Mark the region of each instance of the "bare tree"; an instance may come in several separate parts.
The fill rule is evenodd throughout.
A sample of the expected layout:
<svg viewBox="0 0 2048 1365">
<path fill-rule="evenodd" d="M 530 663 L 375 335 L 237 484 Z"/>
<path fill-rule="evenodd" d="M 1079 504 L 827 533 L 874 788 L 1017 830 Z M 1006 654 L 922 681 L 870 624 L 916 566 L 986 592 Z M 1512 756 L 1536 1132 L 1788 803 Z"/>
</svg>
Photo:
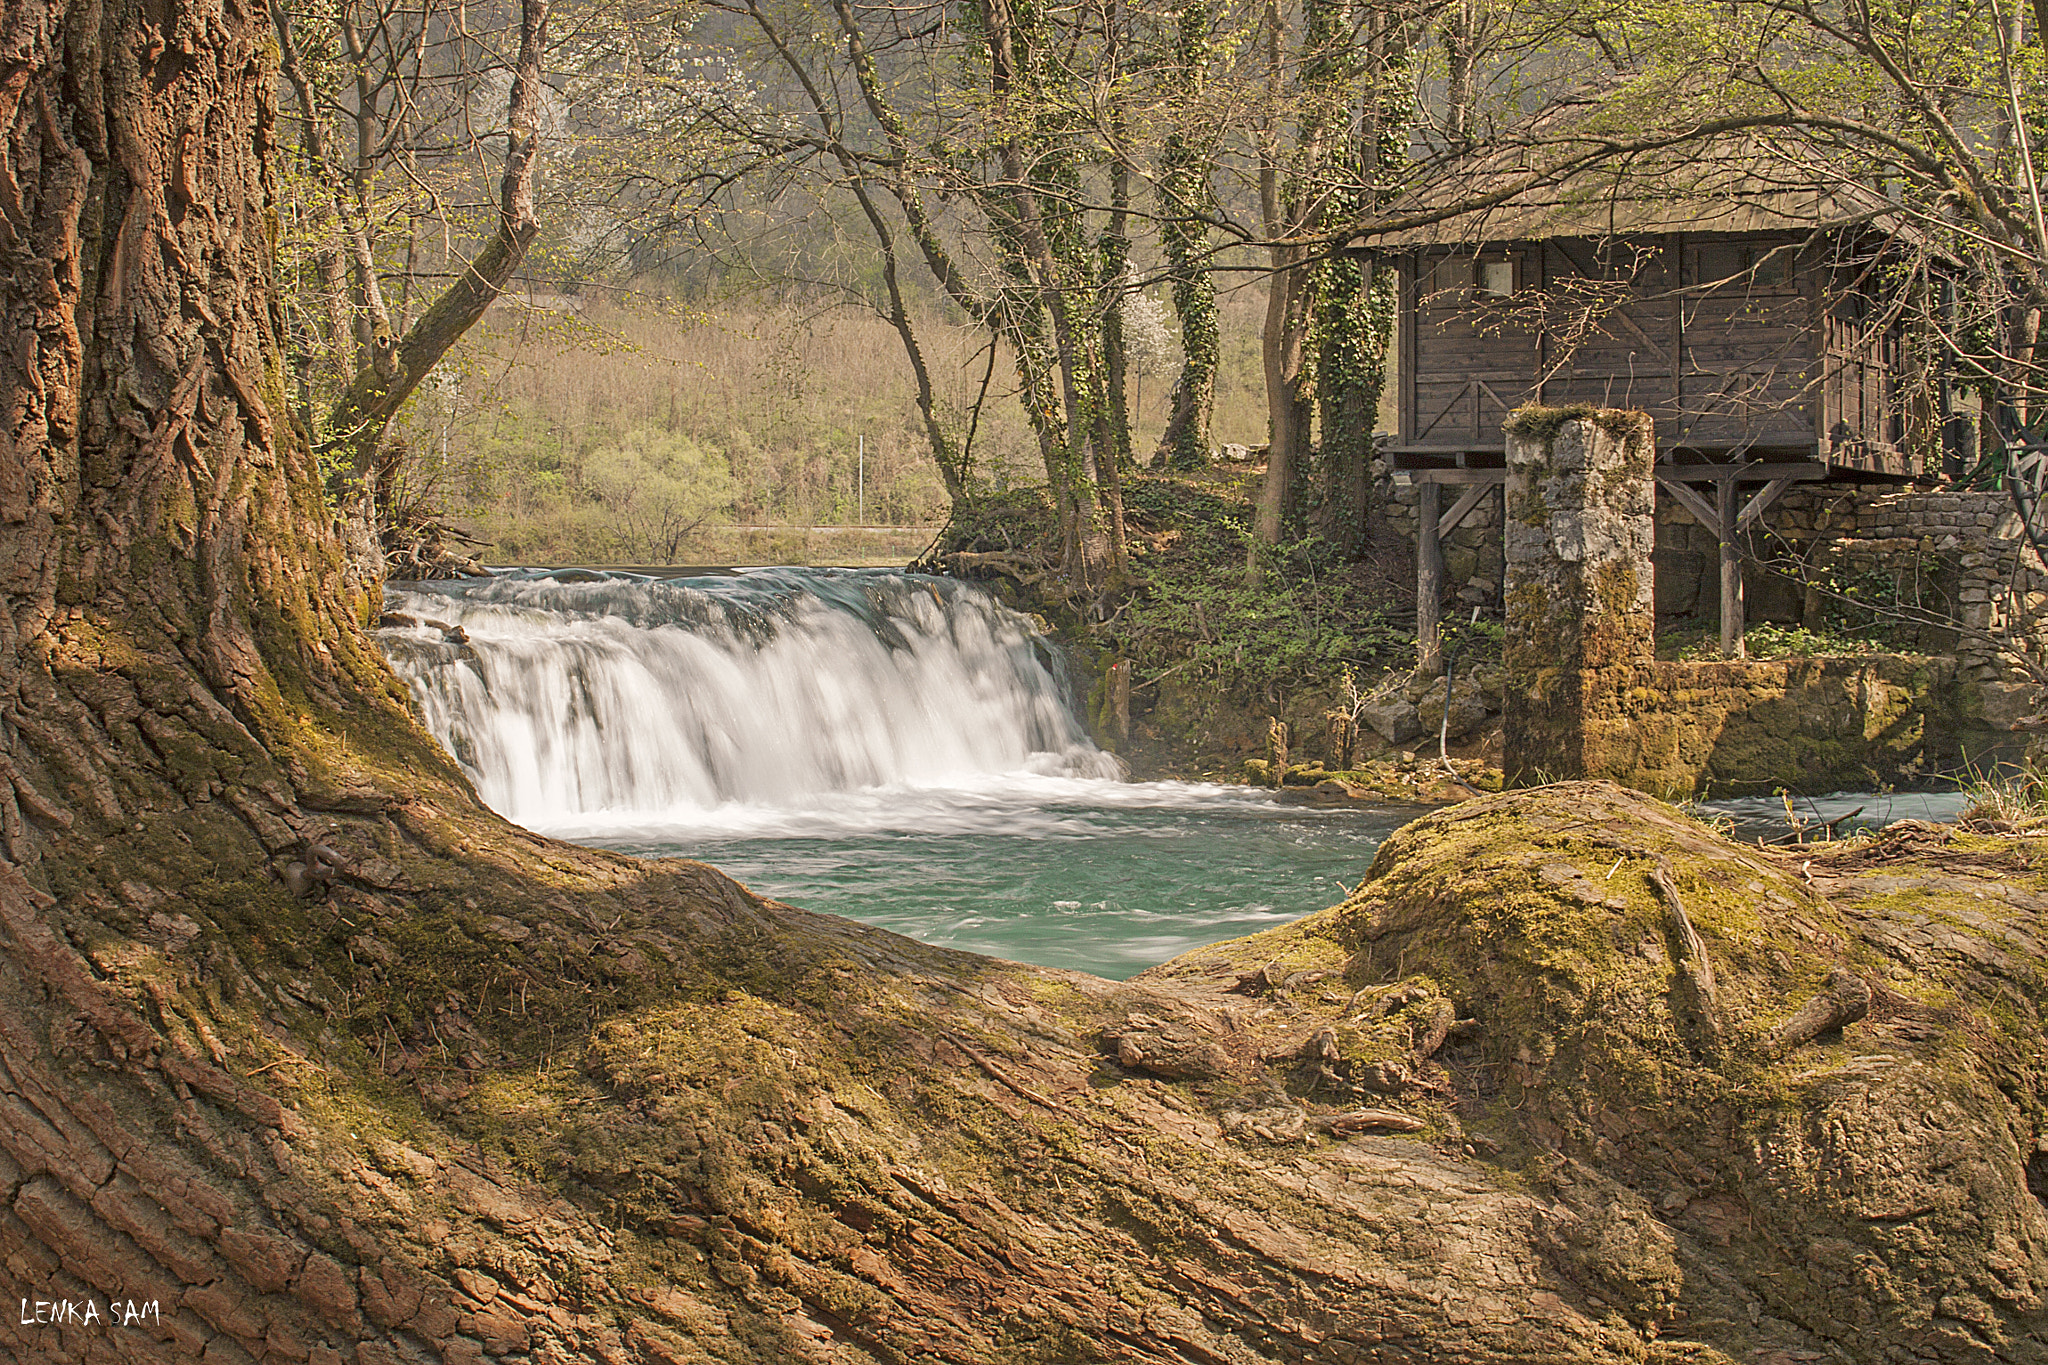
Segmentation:
<svg viewBox="0 0 2048 1365">
<path fill-rule="evenodd" d="M 498 298 L 540 231 L 533 198 L 543 112 L 542 63 L 547 41 L 548 0 L 521 0 L 517 25 L 495 36 L 472 31 L 466 7 L 402 6 L 391 0 L 347 0 L 325 17 L 332 27 L 311 56 L 301 42 L 300 26 L 281 2 L 271 10 L 282 70 L 296 104 L 305 172 L 332 205 L 329 232 L 312 248 L 326 302 L 323 319 L 330 348 L 353 357 L 319 429 L 322 449 L 361 496 L 364 525 L 378 529 L 388 519 L 400 453 L 385 440 L 393 419 L 430 371 Z M 423 175 L 424 147 L 439 144 L 442 157 L 484 172 L 492 143 L 503 143 L 480 248 L 467 255 L 456 238 L 465 231 L 462 179 Z M 385 284 L 389 245 L 377 186 L 389 176 L 402 179 L 413 202 L 400 208 L 406 268 L 396 272 L 401 292 L 394 305 Z M 440 231 L 440 291 L 417 305 L 412 297 L 423 220 Z M 505 80 L 503 127 L 479 126 L 488 113 L 478 104 L 495 74 Z M 510 50 L 493 52 L 491 40 L 506 41 Z"/>
</svg>

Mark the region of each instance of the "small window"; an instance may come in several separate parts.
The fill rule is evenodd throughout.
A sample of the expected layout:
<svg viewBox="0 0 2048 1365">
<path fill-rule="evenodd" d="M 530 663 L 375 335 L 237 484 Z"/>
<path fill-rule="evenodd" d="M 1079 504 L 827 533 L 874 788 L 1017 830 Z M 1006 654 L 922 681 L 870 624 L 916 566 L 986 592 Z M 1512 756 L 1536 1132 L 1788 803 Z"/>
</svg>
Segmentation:
<svg viewBox="0 0 2048 1365">
<path fill-rule="evenodd" d="M 1511 261 L 1487 261 L 1481 263 L 1479 281 L 1481 292 L 1496 296 L 1508 296 L 1515 292 L 1515 263 Z"/>
</svg>

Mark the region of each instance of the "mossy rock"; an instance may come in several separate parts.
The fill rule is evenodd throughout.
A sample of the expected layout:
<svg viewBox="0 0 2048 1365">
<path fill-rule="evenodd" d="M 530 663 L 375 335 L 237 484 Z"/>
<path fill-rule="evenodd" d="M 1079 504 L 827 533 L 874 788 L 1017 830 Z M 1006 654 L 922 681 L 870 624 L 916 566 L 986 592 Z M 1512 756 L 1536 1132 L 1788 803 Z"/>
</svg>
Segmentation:
<svg viewBox="0 0 2048 1365">
<path fill-rule="evenodd" d="M 1325 1020 L 1342 1066 L 1400 1056 L 1403 1031 L 1373 1013 L 1372 1000 L 1399 988 L 1454 1001 L 1465 1036 L 1442 1051 L 1404 1102 L 1483 1138 L 1555 1204 L 1545 1245 L 1558 1272 L 1638 1322 L 1731 1313 L 1795 1325 L 1876 1359 L 1877 1342 L 1923 1360 L 2048 1360 L 2048 1032 L 2048 937 L 2036 928 L 2048 886 L 2019 842 L 1955 839 L 1906 874 L 1909 834 L 1790 855 L 1737 845 L 1671 807 L 1609 783 L 1581 782 L 1485 797 L 1426 816 L 1391 836 L 1348 901 L 1293 925 L 1189 954 L 1140 978 L 1196 980 L 1276 960 L 1289 971 L 1343 964 L 1335 1008 L 1300 990 L 1282 1000 L 1285 1031 L 1298 1036 Z M 1870 1014 L 1787 1050 L 1776 1031 L 1844 969 L 1871 985 Z M 1710 978 L 1710 1009 L 1704 1006 L 1674 903 L 1699 943 Z M 1937 872 L 1945 860 L 1968 864 L 1969 876 Z"/>
</svg>

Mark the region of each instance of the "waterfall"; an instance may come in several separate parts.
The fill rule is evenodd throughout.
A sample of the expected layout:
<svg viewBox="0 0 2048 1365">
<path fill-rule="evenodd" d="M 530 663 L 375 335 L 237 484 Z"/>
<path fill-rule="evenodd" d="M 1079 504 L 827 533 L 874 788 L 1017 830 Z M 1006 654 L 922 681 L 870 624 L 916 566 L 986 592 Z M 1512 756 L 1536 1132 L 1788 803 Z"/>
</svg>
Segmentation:
<svg viewBox="0 0 2048 1365">
<path fill-rule="evenodd" d="M 587 571 L 517 570 L 478 580 L 393 585 L 379 636 L 396 671 L 410 684 L 427 728 L 466 770 L 488 805 L 517 821 L 540 829 L 599 812 L 683 813 L 737 803 L 779 806 L 875 788 L 940 788 L 1011 772 L 1099 778 L 1116 776 L 1116 760 L 1091 745 L 1075 718 L 1056 658 L 1028 619 L 959 582 L 887 571 L 766 569 L 726 576 L 667 579 Z"/>
</svg>

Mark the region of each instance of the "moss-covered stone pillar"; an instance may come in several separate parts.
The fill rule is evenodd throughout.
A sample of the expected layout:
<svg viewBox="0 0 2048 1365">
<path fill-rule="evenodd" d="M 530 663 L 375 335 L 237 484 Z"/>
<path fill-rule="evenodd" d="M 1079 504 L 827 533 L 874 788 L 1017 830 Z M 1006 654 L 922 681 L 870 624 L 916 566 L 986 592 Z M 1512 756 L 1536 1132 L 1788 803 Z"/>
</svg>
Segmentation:
<svg viewBox="0 0 2048 1365">
<path fill-rule="evenodd" d="M 1612 775 L 1634 765 L 1621 700 L 1639 666 L 1653 661 L 1654 429 L 1648 413 L 1614 409 L 1525 407 L 1512 414 L 1506 429 L 1504 771 L 1512 785 Z"/>
</svg>

